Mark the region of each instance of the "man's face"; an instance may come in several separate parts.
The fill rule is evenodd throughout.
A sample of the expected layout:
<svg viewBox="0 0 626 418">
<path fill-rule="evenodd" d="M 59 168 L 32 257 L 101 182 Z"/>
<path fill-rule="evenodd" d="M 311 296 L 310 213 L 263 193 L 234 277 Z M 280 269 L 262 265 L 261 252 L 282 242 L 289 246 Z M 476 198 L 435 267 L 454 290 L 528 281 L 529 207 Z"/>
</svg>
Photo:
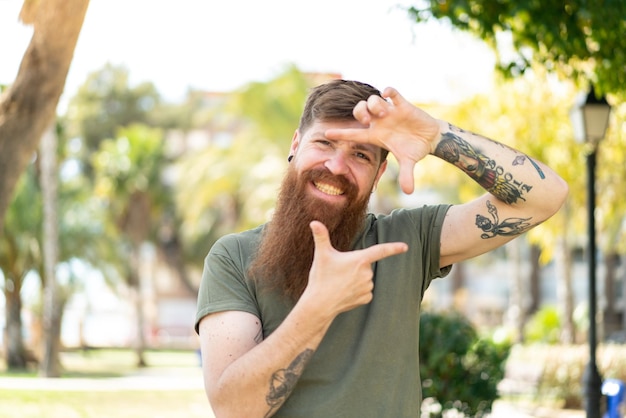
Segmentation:
<svg viewBox="0 0 626 418">
<path fill-rule="evenodd" d="M 307 193 L 332 205 L 346 206 L 350 197 L 346 183 L 337 179 L 344 179 L 356 189 L 356 200 L 365 199 L 372 191 L 386 167 L 386 160 L 381 165 L 381 149 L 373 145 L 347 141 L 328 140 L 324 135 L 325 130 L 332 128 L 365 128 L 362 124 L 356 121 L 340 121 L 326 122 L 316 121 L 304 132 L 296 132 L 292 141 L 291 154 L 295 156 L 291 163 L 299 175 L 312 170 L 325 171 L 333 175 L 320 179 L 312 179 L 307 187 Z"/>
<path fill-rule="evenodd" d="M 332 246 L 340 251 L 349 250 L 355 236 L 362 227 L 371 191 L 384 171 L 387 162 L 380 163 L 380 149 L 374 146 L 342 141 L 330 141 L 324 137 L 325 130 L 333 127 L 346 128 L 363 127 L 358 122 L 335 122 L 331 123 L 316 123 L 302 135 L 296 131 L 292 144 L 291 152 L 294 157 L 283 180 L 272 220 L 267 224 L 257 253 L 249 271 L 252 276 L 274 285 L 292 300 L 297 300 L 304 290 L 308 282 L 308 276 L 314 255 L 315 245 L 309 225 L 312 220 L 318 220 L 328 228 Z"/>
</svg>

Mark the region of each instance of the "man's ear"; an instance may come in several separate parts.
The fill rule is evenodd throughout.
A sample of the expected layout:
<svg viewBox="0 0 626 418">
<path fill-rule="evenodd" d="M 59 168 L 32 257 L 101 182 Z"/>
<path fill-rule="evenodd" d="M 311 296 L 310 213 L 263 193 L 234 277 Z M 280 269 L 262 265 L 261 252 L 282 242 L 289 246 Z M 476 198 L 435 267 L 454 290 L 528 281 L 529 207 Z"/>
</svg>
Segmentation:
<svg viewBox="0 0 626 418">
<path fill-rule="evenodd" d="M 300 135 L 299 130 L 296 129 L 293 136 L 290 149 L 290 155 L 295 155 L 299 145 L 300 139 Z"/>
</svg>

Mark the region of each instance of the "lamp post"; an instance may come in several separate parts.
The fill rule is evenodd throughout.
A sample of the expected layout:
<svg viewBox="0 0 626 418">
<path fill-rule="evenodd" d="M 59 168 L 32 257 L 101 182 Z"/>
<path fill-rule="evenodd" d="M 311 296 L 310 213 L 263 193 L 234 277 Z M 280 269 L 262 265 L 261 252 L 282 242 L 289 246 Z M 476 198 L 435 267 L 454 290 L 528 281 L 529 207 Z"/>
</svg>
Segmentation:
<svg viewBox="0 0 626 418">
<path fill-rule="evenodd" d="M 596 356 L 597 335 L 596 330 L 596 312 L 597 308 L 596 287 L 596 258 L 595 203 L 595 179 L 596 155 L 599 142 L 603 139 L 608 125 L 608 121 L 611 108 L 604 97 L 597 98 L 593 86 L 587 95 L 580 96 L 570 114 L 572 121 L 575 139 L 581 143 L 587 143 L 590 147 L 586 155 L 587 173 L 588 248 L 587 255 L 588 259 L 589 335 L 589 361 L 583 375 L 583 387 L 586 418 L 600 418 L 600 411 L 601 389 L 602 380 L 597 367 Z"/>
</svg>

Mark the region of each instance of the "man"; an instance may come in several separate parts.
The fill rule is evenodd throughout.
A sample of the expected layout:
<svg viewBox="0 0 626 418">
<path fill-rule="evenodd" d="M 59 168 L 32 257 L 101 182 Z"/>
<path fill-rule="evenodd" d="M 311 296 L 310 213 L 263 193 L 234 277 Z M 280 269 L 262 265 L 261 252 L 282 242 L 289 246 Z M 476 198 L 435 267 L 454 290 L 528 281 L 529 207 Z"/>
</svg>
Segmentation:
<svg viewBox="0 0 626 418">
<path fill-rule="evenodd" d="M 288 168 L 271 222 L 254 230 L 222 237 L 207 255 L 199 297 L 196 327 L 200 337 L 206 392 L 217 417 L 418 417 L 421 398 L 418 358 L 420 300 L 432 279 L 446 275 L 453 264 L 481 254 L 502 245 L 552 216 L 561 207 L 569 188 L 550 168 L 511 148 L 436 119 L 409 103 L 391 87 L 381 93 L 369 85 L 354 81 L 338 80 L 313 88 L 292 141 Z M 428 153 L 452 163 L 487 190 L 485 196 L 461 205 L 440 205 L 398 210 L 387 216 L 366 214 L 368 201 L 386 167 L 387 152 L 393 153 L 400 165 L 400 185 L 405 194 L 413 191 L 413 168 Z"/>
</svg>

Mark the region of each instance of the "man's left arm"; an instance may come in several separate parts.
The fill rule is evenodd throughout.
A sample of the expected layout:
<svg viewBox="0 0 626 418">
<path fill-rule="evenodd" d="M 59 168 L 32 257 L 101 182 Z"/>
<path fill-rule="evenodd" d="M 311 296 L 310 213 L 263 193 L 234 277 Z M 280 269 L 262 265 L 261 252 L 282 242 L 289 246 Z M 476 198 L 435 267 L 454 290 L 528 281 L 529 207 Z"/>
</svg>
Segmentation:
<svg viewBox="0 0 626 418">
<path fill-rule="evenodd" d="M 362 129 L 330 129 L 325 133 L 328 138 L 374 144 L 388 150 L 397 158 L 400 166 L 399 183 L 404 193 L 412 193 L 414 189 L 414 166 L 428 155 L 434 155 L 456 166 L 484 188 L 488 192 L 479 198 L 464 204 L 452 206 L 447 213 L 442 230 L 441 243 L 441 267 L 479 255 L 502 245 L 544 221 L 557 212 L 564 202 L 568 192 L 568 185 L 550 168 L 515 149 L 484 137 L 455 127 L 447 122 L 435 118 L 409 102 L 394 88 L 386 88 L 382 97 L 374 95 L 356 105 L 353 114 L 366 128 Z"/>
<path fill-rule="evenodd" d="M 440 135 L 432 154 L 456 166 L 485 189 L 487 193 L 479 198 L 464 204 L 452 206 L 448 212 L 442 229 L 440 266 L 446 266 L 479 255 L 502 245 L 541 223 L 556 213 L 562 205 L 568 193 L 568 187 L 562 178 L 544 164 L 510 147 L 471 132 L 460 129 L 450 124 L 443 124 Z"/>
</svg>

